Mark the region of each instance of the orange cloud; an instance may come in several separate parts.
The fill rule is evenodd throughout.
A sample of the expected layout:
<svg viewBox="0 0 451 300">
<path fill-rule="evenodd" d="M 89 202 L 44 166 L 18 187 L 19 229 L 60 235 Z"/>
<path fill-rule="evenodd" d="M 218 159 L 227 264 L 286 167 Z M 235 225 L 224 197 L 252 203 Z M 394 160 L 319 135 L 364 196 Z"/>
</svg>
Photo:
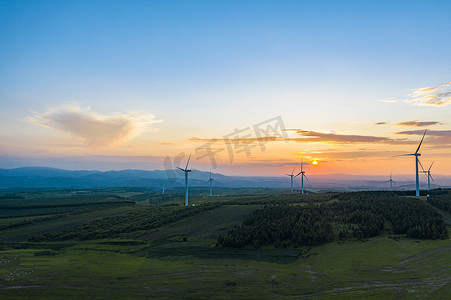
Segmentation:
<svg viewBox="0 0 451 300">
<path fill-rule="evenodd" d="M 256 145 L 259 143 L 287 141 L 302 143 L 321 143 L 344 144 L 398 144 L 411 144 L 412 142 L 405 139 L 395 139 L 384 137 L 360 135 L 346 135 L 334 133 L 326 133 L 296 129 L 288 129 L 285 131 L 291 131 L 303 137 L 292 137 L 288 139 L 281 137 L 273 136 L 258 138 L 238 138 L 225 140 L 223 139 L 206 139 L 193 137 L 188 141 L 197 142 L 204 142 L 222 144 L 228 144 Z"/>
<path fill-rule="evenodd" d="M 291 142 L 293 140 L 299 142 L 323 142 L 327 143 L 348 144 L 380 144 L 378 143 L 387 144 L 410 144 L 411 142 L 405 139 L 395 139 L 384 137 L 373 136 L 359 135 L 346 135 L 334 133 L 325 133 L 313 131 L 309 131 L 297 129 L 290 129 L 290 131 L 293 131 L 302 136 L 307 138 L 290 138 Z"/>
</svg>

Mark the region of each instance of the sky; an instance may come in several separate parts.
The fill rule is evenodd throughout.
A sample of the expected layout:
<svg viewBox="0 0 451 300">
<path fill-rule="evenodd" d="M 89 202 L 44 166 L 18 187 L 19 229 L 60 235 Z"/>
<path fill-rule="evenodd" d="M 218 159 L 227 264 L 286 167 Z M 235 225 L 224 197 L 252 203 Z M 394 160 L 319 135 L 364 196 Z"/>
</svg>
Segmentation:
<svg viewBox="0 0 451 300">
<path fill-rule="evenodd" d="M 414 153 L 426 129 L 428 130 L 420 150 L 422 164 L 426 170 L 434 160 L 432 174 L 451 175 L 451 32 L 451 1 L 160 1 L 40 1 L 0 0 L 0 168 L 43 166 L 70 169 L 120 170 L 125 169 L 163 169 L 185 166 L 191 152 L 190 168 L 232 175 L 278 176 L 298 169 L 302 160 L 308 174 L 329 174 L 340 173 L 362 175 L 414 174 L 414 158 L 395 155 Z"/>
</svg>

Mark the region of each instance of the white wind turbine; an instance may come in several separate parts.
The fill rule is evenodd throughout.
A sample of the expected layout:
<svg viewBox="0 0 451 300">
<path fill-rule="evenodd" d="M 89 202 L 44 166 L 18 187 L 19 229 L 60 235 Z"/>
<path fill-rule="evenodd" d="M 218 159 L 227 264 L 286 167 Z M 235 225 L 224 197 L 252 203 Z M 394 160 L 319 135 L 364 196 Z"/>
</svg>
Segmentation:
<svg viewBox="0 0 451 300">
<path fill-rule="evenodd" d="M 428 180 L 428 190 L 430 190 L 430 185 L 431 179 L 434 183 L 434 181 L 430 171 L 432 167 L 432 166 L 434 163 L 434 161 L 433 161 L 430 166 L 428 170 L 426 172 L 422 166 L 421 166 L 423 170 L 422 172 L 426 174 L 427 174 Z"/>
<path fill-rule="evenodd" d="M 210 185 L 210 196 L 212 196 L 212 183 L 214 180 L 211 176 L 211 169 L 210 171 L 210 177 L 208 181 Z"/>
<path fill-rule="evenodd" d="M 177 168 L 185 172 L 185 206 L 188 206 L 188 173 L 192 171 L 188 168 L 188 167 L 191 155 L 190 153 L 185 169 L 178 167 Z"/>
<path fill-rule="evenodd" d="M 419 151 L 427 131 L 426 129 L 415 153 L 410 154 L 398 155 L 401 156 L 411 156 L 411 155 L 415 156 L 416 175 L 416 195 L 417 197 L 420 195 L 419 186 L 419 171 L 418 166 L 419 162 L 421 164 L 418 157 L 422 155 L 419 153 Z"/>
<path fill-rule="evenodd" d="M 290 176 L 291 180 L 291 190 L 293 193 L 293 179 L 297 177 L 300 173 L 296 175 L 294 175 L 294 172 L 295 168 L 294 168 L 291 174 L 287 174 L 285 175 Z"/>
<path fill-rule="evenodd" d="M 301 175 L 301 194 L 304 194 L 304 177 L 308 180 L 307 176 L 305 175 L 305 171 L 303 171 L 303 160 L 301 160 L 301 172 L 300 172 L 295 176 Z"/>
<path fill-rule="evenodd" d="M 393 190 L 392 185 L 393 187 L 394 180 L 392 178 L 392 173 L 390 173 L 390 179 L 385 182 L 389 182 L 390 184 L 390 191 L 392 191 Z"/>
</svg>

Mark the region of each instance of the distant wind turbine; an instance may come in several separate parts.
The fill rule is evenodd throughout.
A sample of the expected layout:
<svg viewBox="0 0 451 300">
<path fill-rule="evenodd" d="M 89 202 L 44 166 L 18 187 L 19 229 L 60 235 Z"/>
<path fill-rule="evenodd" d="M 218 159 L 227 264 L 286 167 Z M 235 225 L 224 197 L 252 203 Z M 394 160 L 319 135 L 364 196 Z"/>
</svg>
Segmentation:
<svg viewBox="0 0 451 300">
<path fill-rule="evenodd" d="M 303 171 L 303 160 L 301 160 L 301 172 L 300 172 L 295 176 L 301 175 L 301 194 L 304 194 L 304 177 L 308 180 L 307 176 L 305 175 L 305 171 Z"/>
<path fill-rule="evenodd" d="M 430 190 L 430 185 L 431 179 L 434 183 L 434 181 L 430 171 L 432 167 L 432 166 L 434 163 L 434 161 L 433 161 L 430 166 L 428 170 L 426 172 L 422 166 L 421 166 L 423 170 L 422 172 L 426 174 L 427 174 L 428 180 L 428 190 Z"/>
<path fill-rule="evenodd" d="M 164 196 L 165 192 L 165 185 L 163 185 L 162 188 L 162 193 Z"/>
<path fill-rule="evenodd" d="M 212 183 L 214 180 L 211 176 L 211 169 L 210 171 L 210 177 L 208 181 L 210 185 L 210 198 L 212 195 Z"/>
<path fill-rule="evenodd" d="M 416 195 L 417 197 L 420 195 L 419 186 L 419 171 L 418 166 L 419 162 L 421 164 L 419 160 L 419 156 L 421 156 L 421 154 L 419 152 L 421 146 L 425 136 L 427 130 L 425 130 L 422 138 L 415 153 L 410 154 L 398 155 L 401 156 L 411 156 L 411 155 L 415 156 L 416 175 Z"/>
<path fill-rule="evenodd" d="M 192 171 L 188 168 L 188 167 L 191 155 L 190 153 L 185 169 L 178 167 L 177 168 L 185 172 L 185 206 L 188 206 L 188 173 Z"/>
<path fill-rule="evenodd" d="M 294 168 L 291 174 L 287 174 L 285 175 L 290 176 L 291 180 L 291 190 L 293 193 L 293 179 L 297 177 L 300 173 L 296 175 L 294 175 L 294 172 L 295 168 Z"/>
<path fill-rule="evenodd" d="M 390 173 L 390 179 L 385 182 L 389 182 L 390 184 L 390 191 L 392 191 L 392 189 L 393 191 L 392 186 L 394 182 L 392 178 L 392 173 Z"/>
</svg>

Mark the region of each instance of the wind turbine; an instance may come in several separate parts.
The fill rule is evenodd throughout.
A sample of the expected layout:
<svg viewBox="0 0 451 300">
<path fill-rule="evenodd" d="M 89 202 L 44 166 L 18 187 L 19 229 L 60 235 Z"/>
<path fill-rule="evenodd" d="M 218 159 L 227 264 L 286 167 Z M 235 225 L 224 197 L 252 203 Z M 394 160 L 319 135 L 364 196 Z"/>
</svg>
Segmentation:
<svg viewBox="0 0 451 300">
<path fill-rule="evenodd" d="M 427 130 L 425 130 L 422 138 L 415 153 L 410 154 L 398 155 L 401 156 L 408 156 L 412 155 L 415 156 L 416 175 L 416 195 L 417 197 L 420 195 L 419 186 L 419 173 L 418 166 L 419 162 L 421 164 L 418 157 L 422 155 L 419 152 L 421 146 L 425 136 Z"/>
<path fill-rule="evenodd" d="M 290 176 L 291 180 L 291 192 L 293 192 L 293 179 L 297 177 L 300 173 L 296 175 L 294 175 L 294 172 L 295 168 L 294 168 L 291 174 L 287 174 L 285 175 Z"/>
<path fill-rule="evenodd" d="M 392 179 L 392 173 L 390 173 L 390 179 L 387 181 L 385 181 L 390 183 L 390 191 L 392 191 L 392 189 L 393 191 L 392 186 L 394 182 Z"/>
<path fill-rule="evenodd" d="M 428 170 L 426 172 L 422 166 L 421 166 L 423 170 L 422 172 L 426 174 L 427 174 L 428 180 L 428 190 L 430 190 L 430 184 L 431 178 L 433 182 L 434 181 L 430 171 L 432 167 L 432 166 L 434 163 L 434 161 L 433 161 L 430 166 Z"/>
<path fill-rule="evenodd" d="M 212 195 L 212 183 L 214 180 L 211 176 L 211 169 L 210 171 L 210 177 L 208 181 L 210 185 L 210 198 Z"/>
<path fill-rule="evenodd" d="M 304 194 L 304 177 L 308 180 L 307 176 L 305 175 L 305 171 L 303 171 L 303 160 L 301 160 L 301 172 L 300 172 L 295 176 L 301 175 L 301 194 Z"/>
<path fill-rule="evenodd" d="M 192 171 L 188 168 L 188 167 L 191 155 L 190 153 L 185 169 L 178 167 L 177 168 L 185 172 L 185 206 L 188 206 L 188 173 Z"/>
<path fill-rule="evenodd" d="M 162 188 L 162 195 L 166 194 L 165 193 L 165 185 L 163 185 Z"/>
</svg>

